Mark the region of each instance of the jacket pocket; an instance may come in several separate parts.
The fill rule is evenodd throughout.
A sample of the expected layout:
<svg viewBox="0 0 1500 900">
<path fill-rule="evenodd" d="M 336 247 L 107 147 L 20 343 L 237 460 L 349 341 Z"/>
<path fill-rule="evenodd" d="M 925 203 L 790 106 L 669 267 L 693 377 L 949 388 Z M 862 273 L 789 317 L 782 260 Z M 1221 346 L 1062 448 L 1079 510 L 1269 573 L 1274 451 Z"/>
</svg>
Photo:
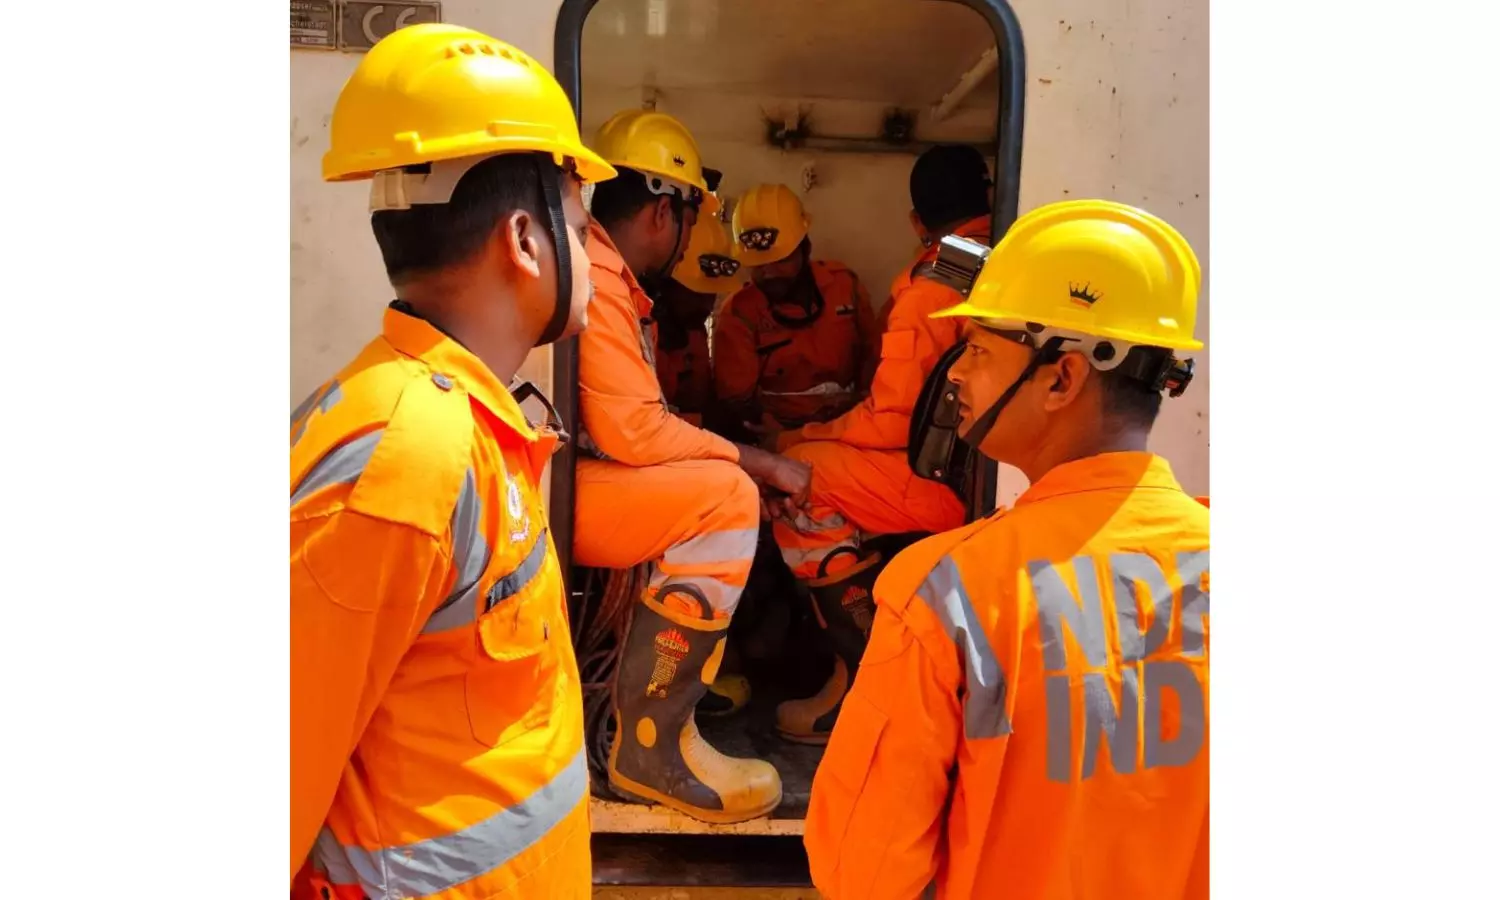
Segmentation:
<svg viewBox="0 0 1500 900">
<path fill-rule="evenodd" d="M 475 625 L 478 654 L 465 679 L 465 700 L 474 740 L 487 747 L 500 746 L 528 732 L 550 724 L 558 665 L 558 642 L 570 639 L 561 617 L 561 584 L 546 532 L 539 534 L 532 549 L 512 573 L 500 577 L 485 593 L 485 611 Z"/>
</svg>

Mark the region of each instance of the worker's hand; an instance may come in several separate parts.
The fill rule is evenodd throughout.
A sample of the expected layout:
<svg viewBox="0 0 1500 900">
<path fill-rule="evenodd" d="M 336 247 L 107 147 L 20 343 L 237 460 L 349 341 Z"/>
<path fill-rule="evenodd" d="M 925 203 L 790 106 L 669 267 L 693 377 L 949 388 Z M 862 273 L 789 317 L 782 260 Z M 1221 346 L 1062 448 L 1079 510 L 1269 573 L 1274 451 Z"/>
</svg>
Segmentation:
<svg viewBox="0 0 1500 900">
<path fill-rule="evenodd" d="M 811 467 L 805 463 L 746 445 L 739 445 L 741 466 L 758 484 L 783 494 L 794 508 L 805 508 L 810 490 Z"/>
<path fill-rule="evenodd" d="M 783 519 L 789 522 L 794 522 L 799 508 L 792 502 L 791 498 L 779 492 L 761 496 L 761 514 L 763 522 L 778 519 Z"/>
</svg>

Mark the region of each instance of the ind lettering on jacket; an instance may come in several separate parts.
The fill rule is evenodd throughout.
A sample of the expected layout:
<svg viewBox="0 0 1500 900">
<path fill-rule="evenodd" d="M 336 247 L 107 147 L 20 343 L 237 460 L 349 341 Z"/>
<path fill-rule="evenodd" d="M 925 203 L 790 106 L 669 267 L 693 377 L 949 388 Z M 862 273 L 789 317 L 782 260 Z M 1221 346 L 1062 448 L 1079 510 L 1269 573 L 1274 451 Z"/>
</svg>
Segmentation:
<svg viewBox="0 0 1500 900">
<path fill-rule="evenodd" d="M 1155 558 L 1142 553 L 1117 553 L 1099 557 L 1079 556 L 1067 563 L 1036 562 L 1027 566 L 1037 605 L 1044 675 L 1047 730 L 1047 778 L 1064 783 L 1091 778 L 1102 764 L 1119 774 L 1191 764 L 1202 751 L 1207 737 L 1206 644 L 1209 612 L 1209 550 L 1175 554 L 1176 590 Z M 1110 586 L 1115 614 L 1113 637 L 1107 627 L 1101 584 Z M 1082 735 L 1074 734 L 1075 710 L 1082 703 Z M 1081 760 L 1073 751 L 1082 742 Z"/>
</svg>

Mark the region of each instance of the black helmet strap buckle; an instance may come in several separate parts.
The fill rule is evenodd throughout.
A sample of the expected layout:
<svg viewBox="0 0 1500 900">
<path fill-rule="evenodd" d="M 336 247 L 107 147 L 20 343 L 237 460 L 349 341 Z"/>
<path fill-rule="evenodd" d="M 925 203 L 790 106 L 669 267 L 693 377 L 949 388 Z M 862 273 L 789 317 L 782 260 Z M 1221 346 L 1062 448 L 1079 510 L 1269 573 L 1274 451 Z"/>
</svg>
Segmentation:
<svg viewBox="0 0 1500 900">
<path fill-rule="evenodd" d="M 1154 393 L 1164 392 L 1171 398 L 1181 397 L 1192 380 L 1195 366 L 1193 359 L 1178 360 L 1169 349 L 1138 345 L 1130 348 L 1125 359 L 1116 370 L 1122 375 L 1138 382 L 1142 388 Z"/>
</svg>

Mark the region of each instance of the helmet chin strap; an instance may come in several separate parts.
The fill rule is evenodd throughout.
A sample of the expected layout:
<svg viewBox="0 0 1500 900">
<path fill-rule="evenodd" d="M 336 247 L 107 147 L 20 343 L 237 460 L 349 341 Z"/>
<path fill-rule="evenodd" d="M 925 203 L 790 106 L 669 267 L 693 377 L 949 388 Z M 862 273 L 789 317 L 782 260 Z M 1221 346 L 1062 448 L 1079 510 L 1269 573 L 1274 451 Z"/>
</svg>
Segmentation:
<svg viewBox="0 0 1500 900">
<path fill-rule="evenodd" d="M 673 214 L 675 228 L 672 244 L 672 252 L 659 270 L 649 274 L 648 279 L 663 285 L 670 277 L 676 263 L 676 251 L 681 241 L 685 224 L 686 202 L 673 195 L 668 195 Z"/>
<path fill-rule="evenodd" d="M 572 270 L 571 249 L 563 207 L 559 182 L 559 170 L 547 154 L 535 154 L 537 172 L 547 209 L 557 264 L 557 296 L 552 316 L 546 328 L 534 346 L 540 347 L 554 342 L 561 337 L 567 326 L 570 316 L 572 296 Z"/>
<path fill-rule="evenodd" d="M 977 452 L 985 438 L 994 426 L 1001 412 L 1025 383 L 1030 380 L 1040 366 L 1057 359 L 1062 342 L 1061 338 L 1052 338 L 1033 353 L 1027 365 L 1007 389 L 972 425 L 960 438 Z"/>
</svg>

